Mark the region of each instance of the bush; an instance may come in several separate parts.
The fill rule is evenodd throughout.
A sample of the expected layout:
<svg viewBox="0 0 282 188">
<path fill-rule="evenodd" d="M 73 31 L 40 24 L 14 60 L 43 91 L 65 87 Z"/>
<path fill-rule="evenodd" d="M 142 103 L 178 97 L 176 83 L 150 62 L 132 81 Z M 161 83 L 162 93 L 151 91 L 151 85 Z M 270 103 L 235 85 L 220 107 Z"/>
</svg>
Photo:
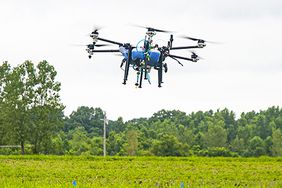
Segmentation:
<svg viewBox="0 0 282 188">
<path fill-rule="evenodd" d="M 217 156 L 230 157 L 237 157 L 239 156 L 238 153 L 234 152 L 232 152 L 228 149 L 224 147 L 210 147 L 212 148 L 208 148 L 208 156 L 213 157 Z"/>
</svg>

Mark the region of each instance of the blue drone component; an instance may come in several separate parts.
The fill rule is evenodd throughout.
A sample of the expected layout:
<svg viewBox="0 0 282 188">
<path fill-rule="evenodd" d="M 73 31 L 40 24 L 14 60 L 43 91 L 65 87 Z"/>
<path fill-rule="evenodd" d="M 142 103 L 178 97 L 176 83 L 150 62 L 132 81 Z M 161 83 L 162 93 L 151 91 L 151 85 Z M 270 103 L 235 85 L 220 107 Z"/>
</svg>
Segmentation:
<svg viewBox="0 0 282 188">
<path fill-rule="evenodd" d="M 133 61 L 137 60 L 138 59 L 144 60 L 145 58 L 144 51 L 138 51 L 137 49 L 133 49 L 132 52 L 132 56 L 131 56 Z"/>
<path fill-rule="evenodd" d="M 156 50 L 152 50 L 148 51 L 149 56 L 148 57 L 148 62 L 147 62 L 149 66 L 156 66 L 158 64 L 160 56 L 160 52 Z M 138 60 L 136 59 L 141 59 L 139 60 L 144 61 L 146 56 L 144 51 L 138 51 L 137 49 L 133 49 L 132 51 L 132 55 L 131 56 L 133 61 Z M 127 58 L 127 56 L 124 57 Z"/>
<path fill-rule="evenodd" d="M 119 47 L 119 50 L 127 61 L 128 58 L 128 49 L 127 49 L 123 47 Z"/>
<path fill-rule="evenodd" d="M 161 53 L 159 51 L 155 50 L 150 50 L 149 53 L 149 58 L 148 65 L 151 66 L 157 66 L 158 62 L 159 62 L 160 56 Z"/>
</svg>

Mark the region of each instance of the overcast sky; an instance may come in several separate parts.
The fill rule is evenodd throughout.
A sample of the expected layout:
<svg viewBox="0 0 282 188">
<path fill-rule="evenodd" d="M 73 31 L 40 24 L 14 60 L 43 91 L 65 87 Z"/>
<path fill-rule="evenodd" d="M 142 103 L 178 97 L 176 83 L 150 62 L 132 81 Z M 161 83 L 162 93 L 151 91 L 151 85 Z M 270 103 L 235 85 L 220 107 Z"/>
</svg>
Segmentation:
<svg viewBox="0 0 282 188">
<path fill-rule="evenodd" d="M 153 113 L 163 109 L 171 110 L 176 109 L 189 113 L 200 110 L 221 109 L 225 107 L 235 111 L 238 117 L 242 111 L 263 110 L 270 106 L 282 104 L 282 53 L 281 49 L 282 39 L 282 0 L 215 0 L 211 1 L 205 0 L 192 1 L 188 0 L 160 1 L 106 0 L 101 1 L 93 0 L 63 0 L 59 1 L 51 0 L 47 1 L 31 0 L 0 0 L 0 21 L 1 25 L 0 40 L 0 62 L 7 61 L 13 65 L 19 64 L 27 60 L 32 60 L 35 64 L 42 60 L 46 60 L 55 67 L 58 73 L 57 80 L 62 83 L 61 98 L 66 107 L 65 112 L 67 116 L 79 106 L 100 107 L 107 112 L 109 119 L 117 119 L 120 115 L 126 120 L 139 117 L 150 117 Z M 180 34 L 223 43 L 219 45 L 210 44 L 203 49 L 196 50 L 197 54 L 206 59 L 194 63 L 183 61 L 184 67 L 179 66 L 176 62 L 168 59 L 169 71 L 164 76 L 164 83 L 162 88 L 157 87 L 157 73 L 151 73 L 152 86 L 145 82 L 142 89 L 136 89 L 134 85 L 136 74 L 131 70 L 127 86 L 122 85 L 123 77 L 123 71 L 119 68 L 121 57 L 110 54 L 95 54 L 90 61 L 84 47 L 77 47 L 70 44 L 87 44 L 92 42 L 91 38 L 87 37 L 95 25 L 105 26 L 100 32 L 100 36 L 122 42 L 129 42 L 134 45 L 144 37 L 145 29 L 130 27 L 128 23 L 154 27 L 161 29 L 172 30 Z M 158 43 L 163 44 L 169 39 L 169 35 L 159 34 L 154 38 Z M 176 38 L 173 45 L 190 45 L 194 42 Z M 174 51 L 173 54 L 188 55 L 189 51 Z"/>
</svg>

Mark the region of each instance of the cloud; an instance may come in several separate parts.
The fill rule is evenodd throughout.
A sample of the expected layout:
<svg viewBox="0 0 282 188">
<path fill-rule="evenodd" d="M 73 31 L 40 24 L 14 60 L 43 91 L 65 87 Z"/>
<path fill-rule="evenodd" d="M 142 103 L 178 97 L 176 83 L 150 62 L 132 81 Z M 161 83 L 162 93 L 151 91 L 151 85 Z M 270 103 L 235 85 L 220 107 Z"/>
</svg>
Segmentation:
<svg viewBox="0 0 282 188">
<path fill-rule="evenodd" d="M 278 0 L 267 0 L 269 1 L 258 0 L 216 0 L 204 1 L 202 0 L 191 3 L 191 7 L 196 6 L 195 9 L 200 10 L 201 7 L 203 15 L 209 14 L 213 16 L 218 19 L 235 20 L 258 19 L 265 17 L 277 17 L 281 18 L 282 14 L 282 1 Z"/>
</svg>

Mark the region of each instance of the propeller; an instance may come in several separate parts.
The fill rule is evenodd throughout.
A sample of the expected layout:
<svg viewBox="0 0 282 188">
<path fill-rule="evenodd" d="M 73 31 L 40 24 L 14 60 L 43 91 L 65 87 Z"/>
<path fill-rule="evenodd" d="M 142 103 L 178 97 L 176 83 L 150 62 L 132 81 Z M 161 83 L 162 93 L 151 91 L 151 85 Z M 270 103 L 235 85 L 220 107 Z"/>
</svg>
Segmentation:
<svg viewBox="0 0 282 188">
<path fill-rule="evenodd" d="M 102 29 L 103 29 L 103 27 L 95 25 L 94 25 L 91 33 L 86 34 L 86 36 L 90 36 L 96 34 L 98 34 L 98 31 Z"/>
<path fill-rule="evenodd" d="M 108 44 L 96 44 L 93 46 L 98 47 L 111 46 Z"/>
<path fill-rule="evenodd" d="M 196 52 L 194 51 L 190 51 L 192 54 L 197 56 Z"/>
<path fill-rule="evenodd" d="M 180 38 L 188 39 L 193 41 L 204 42 L 215 44 L 221 44 L 218 42 L 212 41 L 208 41 L 203 39 L 195 38 L 183 35 L 181 35 Z"/>
<path fill-rule="evenodd" d="M 147 31 L 152 31 L 164 33 L 174 33 L 171 31 L 163 30 L 150 27 L 142 26 L 135 24 L 129 24 L 135 27 L 143 28 L 149 30 Z"/>
<path fill-rule="evenodd" d="M 103 27 L 95 25 L 94 24 L 92 34 L 96 34 L 97 32 L 103 28 Z"/>
<path fill-rule="evenodd" d="M 194 59 L 200 59 L 204 60 L 205 59 L 197 55 L 194 51 L 189 51 L 192 53 L 191 58 Z"/>
<path fill-rule="evenodd" d="M 92 44 L 85 45 L 83 44 L 71 44 L 74 46 L 86 46 L 88 48 L 93 49 L 94 47 L 98 47 L 111 46 L 110 44 L 94 44 L 96 45 Z"/>
</svg>

